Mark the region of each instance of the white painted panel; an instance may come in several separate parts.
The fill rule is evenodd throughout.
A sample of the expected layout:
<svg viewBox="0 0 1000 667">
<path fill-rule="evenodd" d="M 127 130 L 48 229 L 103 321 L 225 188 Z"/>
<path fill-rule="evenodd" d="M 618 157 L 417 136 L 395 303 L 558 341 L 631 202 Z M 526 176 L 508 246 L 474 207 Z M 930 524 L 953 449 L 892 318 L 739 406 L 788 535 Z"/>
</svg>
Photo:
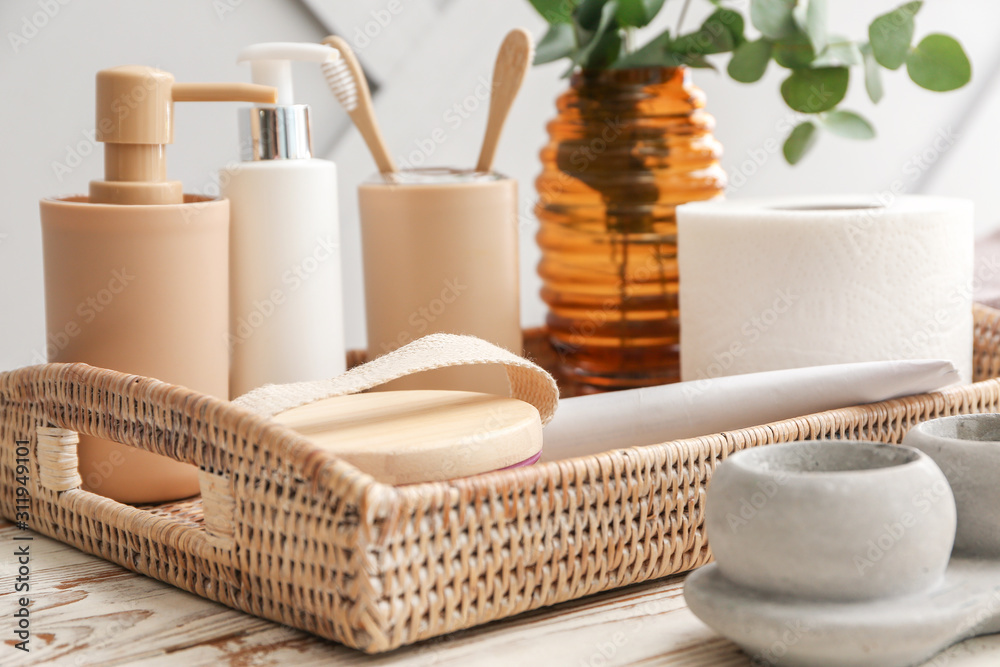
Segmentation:
<svg viewBox="0 0 1000 667">
<path fill-rule="evenodd" d="M 414 47 L 435 29 L 434 24 L 439 14 L 439 3 L 423 0 L 302 0 L 310 7 L 329 29 L 347 40 L 363 63 L 367 73 L 377 81 L 389 81 L 393 79 L 395 71 L 409 58 Z"/>
<path fill-rule="evenodd" d="M 1000 58 L 995 54 L 992 62 L 983 59 L 978 72 L 986 75 L 990 68 L 995 82 L 988 86 L 977 103 L 966 109 L 968 116 L 964 124 L 957 122 L 951 125 L 952 133 L 942 135 L 940 144 L 925 147 L 924 153 L 916 156 L 915 163 L 926 163 L 938 159 L 936 168 L 925 184 L 925 192 L 931 194 L 965 197 L 974 200 L 976 207 L 977 233 L 984 234 L 1000 229 L 1000 197 L 998 193 L 998 154 L 1000 150 L 1000 83 L 997 79 Z"/>
</svg>

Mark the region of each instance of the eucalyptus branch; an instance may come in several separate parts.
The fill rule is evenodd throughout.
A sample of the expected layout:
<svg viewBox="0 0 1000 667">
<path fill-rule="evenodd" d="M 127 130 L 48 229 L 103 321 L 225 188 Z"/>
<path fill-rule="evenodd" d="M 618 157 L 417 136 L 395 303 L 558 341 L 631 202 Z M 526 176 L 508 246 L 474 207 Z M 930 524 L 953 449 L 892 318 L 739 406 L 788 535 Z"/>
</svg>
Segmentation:
<svg viewBox="0 0 1000 667">
<path fill-rule="evenodd" d="M 680 35 L 686 16 L 691 0 L 685 0 L 680 12 L 677 22 L 675 30 L 675 35 Z"/>
<path fill-rule="evenodd" d="M 931 34 L 914 44 L 914 18 L 923 5 L 922 0 L 910 1 L 872 20 L 865 39 L 855 40 L 827 34 L 826 0 L 750 0 L 748 15 L 721 5 L 720 0 L 705 0 L 717 8 L 696 31 L 681 34 L 691 0 L 684 0 L 673 35 L 668 29 L 641 47 L 635 48 L 635 29 L 648 25 L 665 6 L 665 0 L 529 0 L 551 26 L 537 46 L 535 64 L 568 58 L 572 61 L 567 75 L 577 68 L 594 69 L 653 67 L 716 67 L 712 60 L 727 52 L 731 55 L 725 69 L 731 78 L 742 83 L 755 83 L 763 77 L 772 61 L 788 72 L 779 89 L 786 106 L 808 117 L 791 131 L 782 149 L 787 161 L 794 164 L 815 144 L 818 130 L 857 140 L 875 137 L 874 127 L 858 113 L 837 108 L 846 95 L 852 67 L 861 71 L 868 96 L 874 104 L 883 98 L 882 74 L 905 66 L 910 79 L 925 89 L 940 92 L 957 89 L 971 81 L 971 64 L 959 41 L 944 34 Z M 748 21 L 760 35 L 752 39 L 744 33 Z"/>
</svg>

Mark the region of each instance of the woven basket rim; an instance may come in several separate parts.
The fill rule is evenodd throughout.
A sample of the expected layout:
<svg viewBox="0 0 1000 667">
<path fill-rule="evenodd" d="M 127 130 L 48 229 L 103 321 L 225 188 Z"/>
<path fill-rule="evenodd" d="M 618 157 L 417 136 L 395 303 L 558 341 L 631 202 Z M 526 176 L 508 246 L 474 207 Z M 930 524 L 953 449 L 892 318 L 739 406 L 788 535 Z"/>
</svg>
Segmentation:
<svg viewBox="0 0 1000 667">
<path fill-rule="evenodd" d="M 261 446 L 272 441 L 289 464 L 299 470 L 315 469 L 314 483 L 331 482 L 330 487 L 323 490 L 332 490 L 333 483 L 348 482 L 355 490 L 383 496 L 391 495 L 395 487 L 380 482 L 367 473 L 327 451 L 293 430 L 267 418 L 235 405 L 229 401 L 204 394 L 150 377 L 97 367 L 81 362 L 62 363 L 54 362 L 19 368 L 5 373 L 11 384 L 16 384 L 20 376 L 35 373 L 102 387 L 139 383 L 140 390 L 151 395 L 160 394 L 162 405 L 180 410 L 190 401 L 200 402 L 208 420 L 215 414 L 228 413 L 258 429 Z M 85 435 L 94 435 L 89 429 L 65 426 Z M 271 434 L 277 437 L 272 438 L 263 437 Z"/>
<path fill-rule="evenodd" d="M 271 433 L 281 438 L 262 438 L 261 442 L 274 441 L 290 464 L 301 470 L 312 468 L 316 475 L 311 481 L 327 492 L 345 482 L 371 500 L 393 503 L 408 499 L 493 490 L 506 487 L 528 488 L 562 473 L 568 467 L 614 467 L 621 457 L 648 457 L 674 459 L 721 442 L 734 440 L 731 434 L 761 429 L 773 432 L 780 426 L 807 426 L 813 421 L 850 415 L 858 406 L 845 407 L 738 429 L 734 429 L 682 439 L 615 449 L 460 478 L 397 486 L 382 482 L 289 428 L 221 399 L 203 394 L 153 378 L 96 367 L 81 362 L 40 364 L 10 371 L 12 377 L 22 373 L 52 373 L 81 380 L 87 376 L 101 384 L 141 382 L 145 391 L 187 395 L 182 399 L 203 401 L 206 413 L 214 410 L 237 415 L 259 429 L 262 436 Z M 1000 379 L 988 379 L 975 383 L 947 387 L 925 395 L 939 396 L 942 401 L 964 394 L 972 396 L 978 388 L 994 385 L 1000 390 Z M 868 409 L 879 410 L 903 406 L 913 397 L 902 397 L 863 405 Z M 994 311 L 999 319 L 1000 311 Z"/>
</svg>

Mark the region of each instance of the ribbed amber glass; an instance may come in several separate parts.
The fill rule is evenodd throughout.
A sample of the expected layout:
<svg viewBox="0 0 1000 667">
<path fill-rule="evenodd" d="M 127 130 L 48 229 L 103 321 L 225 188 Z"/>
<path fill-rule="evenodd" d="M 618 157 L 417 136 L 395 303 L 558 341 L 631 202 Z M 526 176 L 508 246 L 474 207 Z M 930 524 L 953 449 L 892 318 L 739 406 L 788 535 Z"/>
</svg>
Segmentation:
<svg viewBox="0 0 1000 667">
<path fill-rule="evenodd" d="M 538 270 L 543 282 L 542 297 L 549 307 L 547 326 L 562 361 L 562 373 L 593 391 L 662 384 L 679 380 L 678 278 L 675 209 L 681 203 L 718 197 L 726 184 L 720 163 L 721 147 L 711 134 L 715 120 L 704 110 L 705 94 L 691 84 L 686 68 L 641 68 L 579 72 L 572 77 L 570 88 L 557 99 L 558 116 L 548 124 L 549 142 L 541 152 L 543 171 L 536 181 L 539 199 L 535 210 L 541 226 L 536 238 L 543 255 Z"/>
</svg>

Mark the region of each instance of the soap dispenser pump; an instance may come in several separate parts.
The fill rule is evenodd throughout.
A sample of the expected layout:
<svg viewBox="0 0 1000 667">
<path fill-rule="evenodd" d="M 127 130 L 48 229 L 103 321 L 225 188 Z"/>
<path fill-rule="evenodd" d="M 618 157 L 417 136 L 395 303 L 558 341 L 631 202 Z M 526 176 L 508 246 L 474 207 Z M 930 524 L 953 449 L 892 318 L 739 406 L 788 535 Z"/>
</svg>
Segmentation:
<svg viewBox="0 0 1000 667">
<path fill-rule="evenodd" d="M 231 354 L 230 394 L 234 398 L 260 386 L 330 378 L 344 372 L 346 363 L 337 192 L 337 175 L 335 163 L 313 157 L 309 106 L 294 103 L 291 61 L 308 61 L 320 65 L 339 59 L 339 52 L 326 45 L 305 43 L 259 43 L 243 49 L 237 61 L 250 64 L 253 82 L 277 88 L 277 104 L 260 104 L 240 111 L 241 163 L 220 179 L 231 207 L 230 272 L 230 326 L 229 343 Z"/>
<path fill-rule="evenodd" d="M 176 83 L 172 74 L 152 68 L 140 66 L 123 66 L 98 72 L 96 83 L 97 140 L 104 143 L 105 180 L 90 182 L 90 203 L 119 204 L 182 204 L 183 200 L 181 182 L 166 180 L 166 163 L 165 146 L 173 142 L 173 102 L 195 101 L 271 101 L 277 94 L 272 88 L 242 83 Z"/>
<path fill-rule="evenodd" d="M 223 399 L 228 398 L 228 239 L 229 209 L 227 200 L 184 194 L 180 183 L 166 178 L 165 146 L 173 142 L 174 101 L 274 101 L 274 88 L 247 84 L 213 83 L 176 83 L 170 73 L 147 67 L 126 65 L 97 73 L 96 118 L 97 140 L 104 143 L 104 179 L 91 182 L 89 195 L 44 199 L 40 202 L 45 280 L 45 297 L 49 362 L 77 362 L 158 379 Z M 81 434 L 77 451 L 83 488 L 125 503 L 145 503 L 175 500 L 199 493 L 197 467 L 107 440 Z M 164 454 L 174 444 L 162 442 Z"/>
</svg>

